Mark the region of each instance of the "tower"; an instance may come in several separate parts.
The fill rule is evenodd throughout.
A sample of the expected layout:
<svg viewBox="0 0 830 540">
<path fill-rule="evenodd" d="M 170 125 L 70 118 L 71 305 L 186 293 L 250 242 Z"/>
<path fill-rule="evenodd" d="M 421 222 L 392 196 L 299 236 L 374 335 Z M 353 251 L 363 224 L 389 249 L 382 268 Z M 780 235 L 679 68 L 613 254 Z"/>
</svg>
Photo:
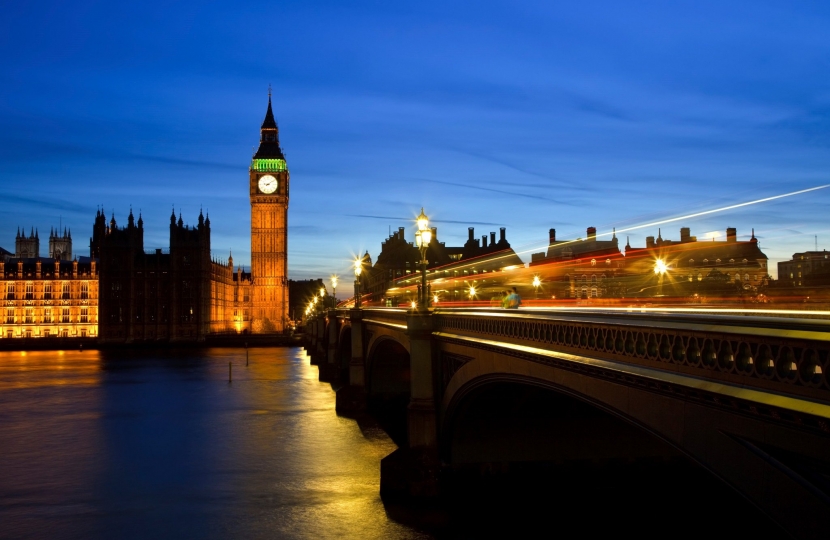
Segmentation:
<svg viewBox="0 0 830 540">
<path fill-rule="evenodd" d="M 249 172 L 249 190 L 251 206 L 251 273 L 253 278 L 252 295 L 252 330 L 256 333 L 282 332 L 286 328 L 288 312 L 287 263 L 287 215 L 289 196 L 289 174 L 284 155 L 279 145 L 278 127 L 272 112 L 271 97 L 269 90 L 268 108 L 261 129 L 260 145 L 253 157 Z"/>
<path fill-rule="evenodd" d="M 72 243 L 71 232 L 64 228 L 63 233 L 58 229 L 53 229 L 50 231 L 49 244 L 49 257 L 51 258 L 63 260 L 72 260 Z"/>
<path fill-rule="evenodd" d="M 39 252 L 39 236 L 37 231 L 32 228 L 30 233 L 27 237 L 24 230 L 21 232 L 19 228 L 15 240 L 15 257 L 20 258 L 36 258 L 40 257 Z"/>
</svg>

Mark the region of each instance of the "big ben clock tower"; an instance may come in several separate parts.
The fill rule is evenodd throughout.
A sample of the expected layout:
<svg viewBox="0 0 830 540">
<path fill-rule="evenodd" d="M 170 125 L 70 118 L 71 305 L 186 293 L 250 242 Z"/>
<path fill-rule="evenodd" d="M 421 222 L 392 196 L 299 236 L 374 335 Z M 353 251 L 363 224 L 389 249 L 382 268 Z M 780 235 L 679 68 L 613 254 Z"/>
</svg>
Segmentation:
<svg viewBox="0 0 830 540">
<path fill-rule="evenodd" d="M 287 264 L 287 215 L 289 196 L 289 174 L 284 155 L 279 145 L 278 127 L 273 115 L 269 90 L 268 108 L 261 129 L 260 145 L 251 162 L 249 186 L 251 209 L 251 272 L 253 280 L 252 287 L 252 329 L 254 333 L 282 332 L 287 325 L 288 309 Z"/>
</svg>

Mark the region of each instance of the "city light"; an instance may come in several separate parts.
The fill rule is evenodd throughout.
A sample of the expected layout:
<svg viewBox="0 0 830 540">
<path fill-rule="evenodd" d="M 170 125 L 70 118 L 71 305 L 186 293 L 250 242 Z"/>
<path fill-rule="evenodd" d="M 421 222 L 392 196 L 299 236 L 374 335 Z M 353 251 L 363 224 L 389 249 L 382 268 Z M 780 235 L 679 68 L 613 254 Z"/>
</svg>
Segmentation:
<svg viewBox="0 0 830 540">
<path fill-rule="evenodd" d="M 654 269 L 654 273 L 657 274 L 664 274 L 667 272 L 668 268 L 667 264 L 661 259 L 657 259 L 655 262 Z"/>
</svg>

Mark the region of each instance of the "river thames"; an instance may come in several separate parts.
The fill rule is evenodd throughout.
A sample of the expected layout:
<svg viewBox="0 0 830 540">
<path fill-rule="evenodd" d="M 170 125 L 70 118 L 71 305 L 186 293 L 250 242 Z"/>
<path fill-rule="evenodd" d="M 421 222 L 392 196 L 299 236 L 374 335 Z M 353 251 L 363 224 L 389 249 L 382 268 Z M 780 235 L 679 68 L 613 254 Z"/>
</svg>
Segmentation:
<svg viewBox="0 0 830 540">
<path fill-rule="evenodd" d="M 250 349 L 248 368 L 245 349 L 219 349 L 129 353 L 89 351 L 0 352 L 0 439 L 2 443 L 2 472 L 0 488 L 0 536 L 15 538 L 356 538 L 422 538 L 427 536 L 388 518 L 379 495 L 379 460 L 397 448 L 381 429 L 336 416 L 332 386 L 318 381 L 318 373 L 300 348 Z M 228 384 L 228 363 L 233 362 L 233 382 Z"/>
<path fill-rule="evenodd" d="M 0 538 L 388 538 L 393 539 L 527 535 L 546 529 L 601 536 L 632 534 L 639 538 L 663 538 L 669 529 L 702 536 L 713 532 L 778 537 L 778 528 L 729 489 L 692 467 L 624 465 L 593 471 L 529 470 L 527 475 L 488 486 L 464 482 L 443 508 L 386 507 L 379 496 L 380 460 L 398 447 L 370 416 L 356 420 L 336 415 L 333 386 L 318 381 L 318 371 L 301 348 L 263 348 L 246 350 L 217 348 L 152 351 L 66 351 L 0 352 Z M 228 383 L 228 363 L 233 365 L 232 382 Z"/>
</svg>

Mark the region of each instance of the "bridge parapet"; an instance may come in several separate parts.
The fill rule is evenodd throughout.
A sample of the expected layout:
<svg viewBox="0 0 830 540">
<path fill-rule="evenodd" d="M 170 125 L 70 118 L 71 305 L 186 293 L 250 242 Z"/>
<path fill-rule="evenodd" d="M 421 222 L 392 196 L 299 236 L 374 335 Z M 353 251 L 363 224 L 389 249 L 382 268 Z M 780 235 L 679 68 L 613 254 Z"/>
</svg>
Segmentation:
<svg viewBox="0 0 830 540">
<path fill-rule="evenodd" d="M 830 368 L 830 324 L 823 321 L 742 317 L 621 314 L 547 313 L 532 313 L 480 310 L 436 310 L 435 337 L 448 340 L 454 334 L 548 350 L 600 357 L 740 385 L 830 402 L 830 383 L 826 374 Z"/>
</svg>

